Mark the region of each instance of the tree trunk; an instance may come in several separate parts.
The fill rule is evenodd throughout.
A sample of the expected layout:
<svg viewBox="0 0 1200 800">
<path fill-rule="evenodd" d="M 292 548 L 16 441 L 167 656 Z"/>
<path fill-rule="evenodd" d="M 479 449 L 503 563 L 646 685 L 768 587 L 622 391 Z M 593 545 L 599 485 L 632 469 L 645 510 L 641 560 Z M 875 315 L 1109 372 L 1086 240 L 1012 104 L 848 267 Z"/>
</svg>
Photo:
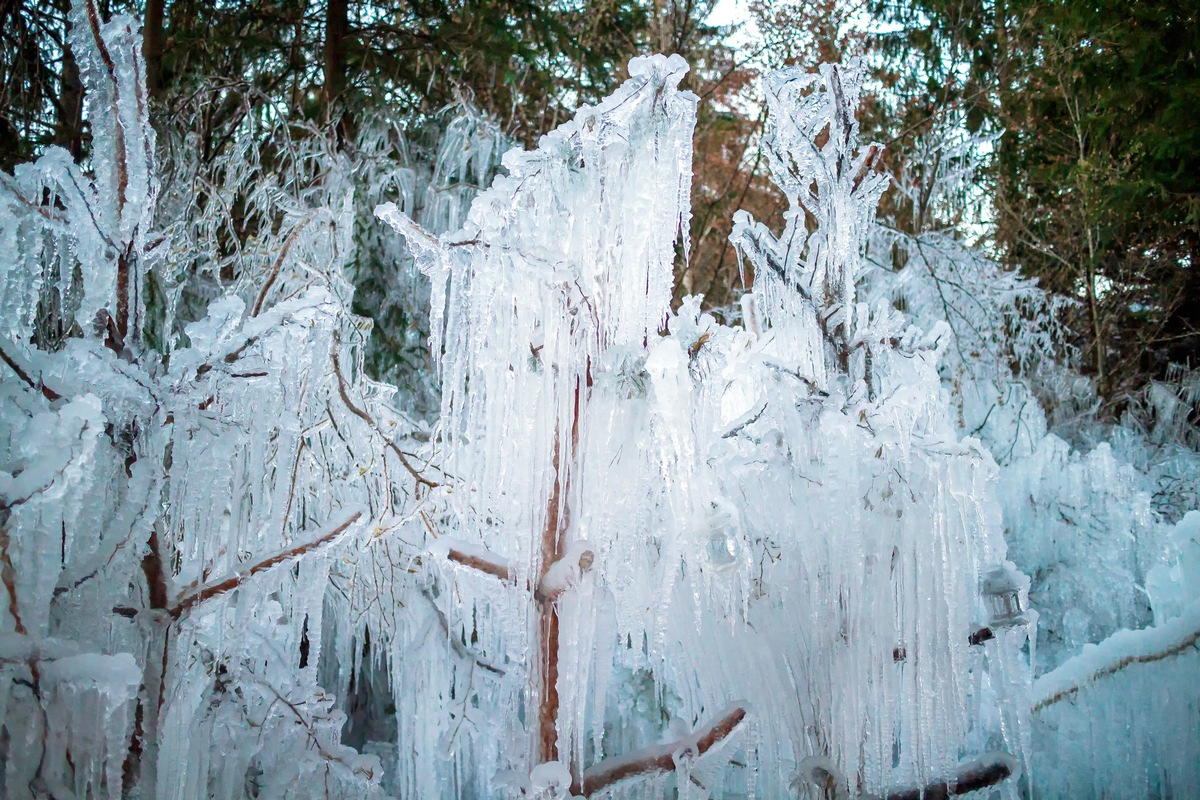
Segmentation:
<svg viewBox="0 0 1200 800">
<path fill-rule="evenodd" d="M 165 78 L 162 61 L 165 37 L 165 0 L 146 0 L 146 6 L 143 27 L 143 53 L 146 65 L 147 87 L 152 98 L 160 96 L 165 86 Z"/>
<path fill-rule="evenodd" d="M 346 86 L 346 52 L 348 25 L 348 0 L 328 0 L 326 19 L 324 53 L 324 72 L 325 82 L 323 94 L 328 121 L 336 126 L 339 147 L 350 137 L 350 118 L 344 107 L 338 108 L 343 103 Z"/>
<path fill-rule="evenodd" d="M 82 159 L 83 92 L 78 65 L 69 49 L 64 51 L 61 79 L 61 83 L 55 139 L 55 144 L 67 150 L 77 162 Z"/>
</svg>

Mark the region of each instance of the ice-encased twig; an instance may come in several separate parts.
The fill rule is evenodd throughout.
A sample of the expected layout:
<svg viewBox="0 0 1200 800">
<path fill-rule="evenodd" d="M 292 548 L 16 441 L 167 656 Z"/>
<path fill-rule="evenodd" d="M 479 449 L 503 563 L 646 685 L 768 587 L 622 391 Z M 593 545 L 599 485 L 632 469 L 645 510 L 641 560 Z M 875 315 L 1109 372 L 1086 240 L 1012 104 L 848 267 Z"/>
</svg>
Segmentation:
<svg viewBox="0 0 1200 800">
<path fill-rule="evenodd" d="M 204 585 L 189 592 L 176 601 L 169 611 L 171 617 L 177 619 L 206 601 L 224 594 L 237 588 L 250 578 L 273 567 L 329 545 L 339 540 L 364 513 L 360 510 L 356 510 L 343 521 L 326 530 L 310 541 L 282 551 L 259 561 L 224 579 Z"/>
</svg>

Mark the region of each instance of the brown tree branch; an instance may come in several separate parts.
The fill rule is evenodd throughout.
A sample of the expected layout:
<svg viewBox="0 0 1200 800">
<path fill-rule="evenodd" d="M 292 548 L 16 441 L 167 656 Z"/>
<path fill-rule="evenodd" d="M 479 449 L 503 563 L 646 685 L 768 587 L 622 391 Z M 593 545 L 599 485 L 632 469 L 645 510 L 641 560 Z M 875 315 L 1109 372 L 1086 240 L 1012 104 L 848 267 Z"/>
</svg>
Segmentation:
<svg viewBox="0 0 1200 800">
<path fill-rule="evenodd" d="M 698 757 L 702 756 L 733 733 L 748 714 L 744 706 L 736 704 L 723 712 L 715 721 L 689 736 L 667 744 L 652 746 L 633 753 L 604 760 L 584 771 L 583 776 L 572 785 L 571 793 L 589 796 L 622 781 L 642 775 L 675 771 L 679 754 L 691 753 Z"/>
<path fill-rule="evenodd" d="M 393 451 L 404 467 L 416 481 L 418 485 L 424 485 L 430 488 L 436 488 L 438 484 L 428 479 L 410 463 L 406 455 L 392 440 L 390 436 L 386 435 L 367 411 L 354 404 L 349 395 L 346 381 L 340 366 L 340 362 L 337 350 L 340 345 L 340 337 L 335 335 L 334 346 L 332 350 L 332 364 L 338 384 L 339 396 L 348 409 L 355 415 L 367 423 L 383 440 L 386 446 Z"/>
<path fill-rule="evenodd" d="M 61 399 L 62 395 L 46 386 L 41 380 L 35 381 L 32 378 L 23 368 L 1 345 L 0 347 L 0 359 L 13 370 L 19 378 L 31 388 L 41 393 L 48 401 L 55 401 Z"/>
<path fill-rule="evenodd" d="M 362 516 L 362 511 L 356 511 L 348 518 L 313 541 L 287 549 L 252 565 L 247 569 L 218 582 L 203 586 L 182 597 L 169 610 L 171 618 L 176 620 L 190 612 L 198 605 L 210 599 L 227 593 L 235 589 L 248 579 L 277 565 L 323 547 L 335 541 Z"/>
<path fill-rule="evenodd" d="M 477 553 L 471 554 L 452 547 L 447 554 L 448 560 L 498 578 L 502 581 L 509 582 L 515 581 L 515 570 L 507 561 L 491 553 L 483 554 Z"/>
<path fill-rule="evenodd" d="M 1010 777 L 1013 773 L 1011 757 L 1006 754 L 991 754 L 982 757 L 964 766 L 954 779 L 925 786 L 896 790 L 890 790 L 884 795 L 870 795 L 866 800 L 937 800 L 945 800 L 993 786 Z"/>
</svg>

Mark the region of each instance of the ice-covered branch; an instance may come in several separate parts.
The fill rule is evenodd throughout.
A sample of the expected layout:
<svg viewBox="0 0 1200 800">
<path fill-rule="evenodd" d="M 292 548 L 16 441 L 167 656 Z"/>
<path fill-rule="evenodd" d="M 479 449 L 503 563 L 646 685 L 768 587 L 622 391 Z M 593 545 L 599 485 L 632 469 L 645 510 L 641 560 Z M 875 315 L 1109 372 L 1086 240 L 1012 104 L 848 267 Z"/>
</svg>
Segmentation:
<svg viewBox="0 0 1200 800">
<path fill-rule="evenodd" d="M 735 731 L 746 717 L 746 708 L 738 703 L 723 710 L 716 720 L 687 737 L 669 743 L 652 746 L 636 752 L 604 760 L 585 770 L 582 776 L 571 788 L 573 794 L 592 795 L 622 781 L 644 775 L 674 771 L 678 765 L 680 757 L 689 754 L 699 758 L 725 740 Z"/>
<path fill-rule="evenodd" d="M 919 787 L 889 790 L 884 796 L 873 795 L 865 800 L 907 800 L 945 800 L 994 786 L 1015 774 L 1015 759 L 1006 753 L 992 753 L 983 756 L 963 766 L 953 779 Z"/>
<path fill-rule="evenodd" d="M 1038 679 L 1033 688 L 1034 701 L 1032 711 L 1036 714 L 1055 704 L 1072 697 L 1093 682 L 1116 674 L 1132 666 L 1156 662 L 1186 653 L 1200 644 L 1200 601 L 1196 601 L 1177 618 L 1156 627 L 1133 631 L 1122 630 L 1097 645 L 1087 645 L 1081 653 Z"/>
<path fill-rule="evenodd" d="M 436 599 L 428 588 L 423 588 L 421 592 L 423 597 L 428 601 L 434 613 L 436 621 L 456 655 L 465 660 L 471 661 L 482 669 L 495 675 L 505 675 L 505 670 L 483 660 L 473 653 L 467 650 L 466 646 L 457 638 L 451 635 L 450 626 L 445 614 L 438 605 Z"/>
<path fill-rule="evenodd" d="M 253 564 L 249 567 L 224 579 L 198 588 L 180 598 L 170 609 L 171 618 L 177 619 L 189 612 L 201 603 L 235 589 L 248 579 L 279 564 L 299 557 L 335 542 L 361 517 L 363 512 L 359 509 L 343 521 L 311 541 L 283 551 Z"/>
<path fill-rule="evenodd" d="M 32 389 L 40 392 L 48 401 L 55 401 L 61 399 L 62 395 L 46 386 L 40 378 L 36 381 L 29 374 L 18 362 L 15 358 L 8 353 L 3 346 L 0 346 L 0 360 L 4 361 L 20 379 Z"/>
<path fill-rule="evenodd" d="M 340 364 L 338 349 L 340 345 L 340 338 L 335 336 L 334 347 L 332 351 L 332 364 L 337 380 L 339 397 L 350 412 L 367 423 L 374 432 L 378 434 L 385 444 L 397 457 L 403 466 L 415 480 L 417 484 L 433 488 L 439 485 L 426 477 L 413 466 L 408 457 L 380 427 L 372 416 L 363 408 L 355 404 L 350 397 L 348 390 L 348 385 Z"/>
<path fill-rule="evenodd" d="M 547 568 L 536 590 L 536 597 L 540 602 L 553 603 L 576 583 L 582 574 L 590 570 L 595 562 L 595 553 L 586 542 L 579 541 L 571 543 L 564 554 Z"/>
<path fill-rule="evenodd" d="M 0 579 L 3 583 L 8 598 L 10 615 L 13 619 L 16 633 L 23 636 L 27 631 L 22 619 L 17 588 L 17 578 L 11 554 L 11 541 L 7 526 L 7 508 L 2 511 L 4 518 L 0 518 Z"/>
<path fill-rule="evenodd" d="M 506 582 L 515 581 L 515 571 L 512 565 L 505 559 L 481 547 L 467 545 L 462 543 L 450 546 L 444 555 L 449 560 L 458 564 L 495 577 Z"/>
</svg>

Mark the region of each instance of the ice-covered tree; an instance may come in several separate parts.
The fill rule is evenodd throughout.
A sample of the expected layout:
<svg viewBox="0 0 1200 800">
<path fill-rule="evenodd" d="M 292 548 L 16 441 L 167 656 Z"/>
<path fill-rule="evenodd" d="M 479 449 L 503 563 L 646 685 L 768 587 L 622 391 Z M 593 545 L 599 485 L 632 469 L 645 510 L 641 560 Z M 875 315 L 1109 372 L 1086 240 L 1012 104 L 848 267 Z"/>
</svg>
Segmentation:
<svg viewBox="0 0 1200 800">
<path fill-rule="evenodd" d="M 248 123 L 218 164 L 189 162 L 185 137 L 171 140 L 169 170 L 158 170 L 138 37 L 128 17 L 103 23 L 93 0 L 78 0 L 71 42 L 87 95 L 94 142 L 85 164 L 55 148 L 0 181 L 0 794 L 14 798 L 551 797 L 931 797 L 971 791 L 1188 795 L 1197 784 L 1194 737 L 1170 746 L 1154 733 L 1195 719 L 1196 518 L 1182 515 L 1173 531 L 1156 519 L 1145 477 L 1100 448 L 1083 458 L 1049 435 L 1043 417 L 1018 438 L 1022 417 L 984 402 L 1004 379 L 1034 397 L 1011 365 L 1047 353 L 1042 329 L 1019 333 L 1022 306 L 1052 301 L 945 237 L 883 235 L 873 219 L 884 184 L 879 146 L 860 143 L 855 115 L 864 77 L 858 63 L 771 74 L 765 157 L 790 206 L 781 232 L 739 214 L 731 242 L 756 276 L 738 328 L 717 323 L 694 296 L 672 310 L 672 265 L 686 257 L 695 97 L 677 88 L 688 67 L 678 56 L 635 59 L 625 85 L 525 151 L 510 151 L 487 192 L 501 138 L 476 118 L 451 123 L 427 178 L 400 160 L 392 130 L 361 125 L 355 153 L 310 138 L 291 150 L 286 125 Z M 411 259 L 429 276 L 430 334 L 441 415 L 427 428 L 394 409 L 395 389 L 367 378 L 362 364 L 371 324 L 351 313 L 354 279 L 367 284 L 375 308 L 411 310 L 427 291 L 398 273 L 373 284 L 365 263 Z M 1052 668 L 1030 687 L 1035 621 L 1028 595 L 1043 603 L 1053 629 Z M 1093 552 L 1075 530 L 1111 533 L 1118 525 L 1080 506 L 1102 507 L 1138 536 L 1105 540 L 1106 573 L 1091 573 Z M 1131 735 L 1088 740 L 1088 724 L 1103 714 L 1119 715 Z M 879 267 L 879 241 L 921 252 L 892 274 Z M 404 236 L 370 225 L 363 198 L 400 197 L 378 213 Z M 1077 645 L 1150 620 L 1157 627 L 1121 632 L 1073 657 Z M 402 402 L 416 407 L 433 379 Z M 1106 575 L 1123 591 L 1100 597 Z"/>
<path fill-rule="evenodd" d="M 365 321 L 351 315 L 344 266 L 353 256 L 351 204 L 312 210 L 312 225 L 264 227 L 255 244 L 272 254 L 259 282 L 242 281 L 206 303 L 203 319 L 181 321 L 186 343 L 156 351 L 146 341 L 148 318 L 169 334 L 175 305 L 146 307 L 152 278 L 161 283 L 169 265 L 202 263 L 210 232 L 156 224 L 158 181 L 139 37 L 127 16 L 105 23 L 92 0 L 73 5 L 71 45 L 83 80 L 94 138 L 86 167 L 54 147 L 35 163 L 20 166 L 0 185 L 0 281 L 4 288 L 0 462 L 0 574 L 4 587 L 0 695 L 5 743 L 0 791 L 7 797 L 305 797 L 318 781 L 332 794 L 364 796 L 379 792 L 379 761 L 339 744 L 344 715 L 317 682 L 327 588 L 340 582 L 364 587 L 376 552 L 353 547 L 380 539 L 420 489 L 431 486 L 402 448 L 408 424 L 384 406 L 388 392 L 361 373 Z"/>
<path fill-rule="evenodd" d="M 493 793 L 496 768 L 516 769 L 515 790 L 532 795 L 611 790 L 641 796 L 754 791 L 773 798 L 795 790 L 860 795 L 953 782 L 992 784 L 1011 774 L 1016 759 L 996 756 L 964 766 L 963 761 L 1000 746 L 1021 754 L 1028 712 L 996 715 L 996 697 L 1021 708 L 1023 626 L 978 632 L 990 620 L 979 590 L 984 573 L 1004 560 L 991 458 L 975 444 L 959 441 L 935 370 L 948 330 L 917 331 L 884 302 L 870 309 L 856 301 L 867 235 L 884 178 L 875 171 L 881 149 L 857 143 L 858 68 L 776 73 L 769 81 L 773 131 L 766 144 L 775 178 L 793 205 L 781 236 L 742 216 L 733 237 L 760 276 L 742 329 L 719 326 L 693 299 L 669 313 L 672 244 L 688 214 L 686 189 L 693 99 L 675 90 L 683 63 L 664 59 L 634 62 L 634 77 L 612 98 L 545 138 L 536 152 L 505 157 L 510 174 L 477 200 L 463 230 L 434 238 L 389 207 L 380 213 L 408 238 L 434 283 L 435 351 L 441 358 L 445 468 L 454 488 L 429 554 L 443 569 L 446 615 L 462 621 L 479 658 L 459 708 L 422 708 L 410 733 L 418 740 L 439 724 L 470 754 L 453 773 L 460 793 Z"/>
</svg>

